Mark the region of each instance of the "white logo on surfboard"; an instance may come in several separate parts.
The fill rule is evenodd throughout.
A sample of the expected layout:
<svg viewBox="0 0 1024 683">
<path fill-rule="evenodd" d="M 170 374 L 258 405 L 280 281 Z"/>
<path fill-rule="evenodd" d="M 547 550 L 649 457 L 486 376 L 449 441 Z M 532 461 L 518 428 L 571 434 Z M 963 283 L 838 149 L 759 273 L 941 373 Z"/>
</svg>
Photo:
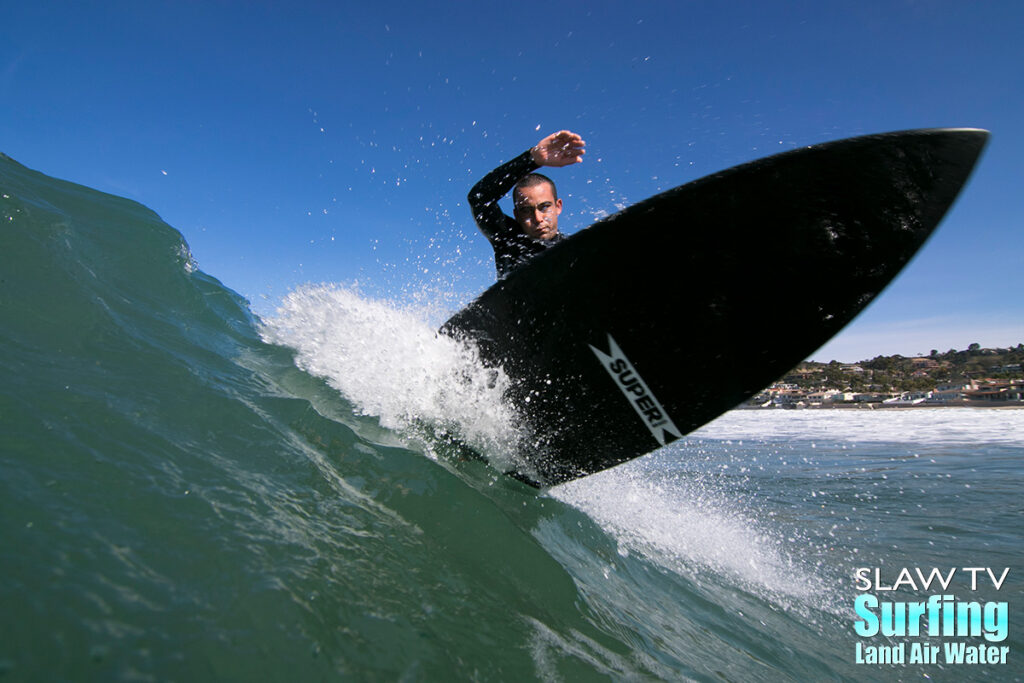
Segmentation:
<svg viewBox="0 0 1024 683">
<path fill-rule="evenodd" d="M 592 345 L 588 345 L 637 413 L 658 443 L 662 446 L 671 441 L 681 437 L 681 433 L 617 344 L 610 334 L 608 334 L 609 353 L 605 353 Z"/>
</svg>

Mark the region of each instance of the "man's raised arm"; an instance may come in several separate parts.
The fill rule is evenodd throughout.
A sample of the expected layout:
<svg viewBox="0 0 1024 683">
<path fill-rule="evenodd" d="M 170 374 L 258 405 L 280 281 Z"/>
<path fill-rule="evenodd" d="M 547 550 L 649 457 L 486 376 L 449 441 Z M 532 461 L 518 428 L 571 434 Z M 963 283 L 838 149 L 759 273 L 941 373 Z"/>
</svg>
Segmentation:
<svg viewBox="0 0 1024 683">
<path fill-rule="evenodd" d="M 498 204 L 499 200 L 513 188 L 519 179 L 538 168 L 531 155 L 531 151 L 526 151 L 487 174 L 471 188 L 468 197 L 469 204 L 478 227 L 490 240 L 507 228 L 506 223 L 509 219 L 501 210 Z"/>
</svg>

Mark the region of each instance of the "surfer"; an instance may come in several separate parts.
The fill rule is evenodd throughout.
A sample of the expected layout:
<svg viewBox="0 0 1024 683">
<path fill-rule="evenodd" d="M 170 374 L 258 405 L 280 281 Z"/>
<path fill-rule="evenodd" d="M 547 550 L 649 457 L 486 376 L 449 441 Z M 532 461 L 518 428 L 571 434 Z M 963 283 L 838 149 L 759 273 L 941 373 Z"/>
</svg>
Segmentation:
<svg viewBox="0 0 1024 683">
<path fill-rule="evenodd" d="M 475 221 L 494 249 L 497 275 L 500 280 L 536 255 L 565 238 L 558 230 L 558 217 L 562 209 L 562 201 L 558 196 L 554 183 L 547 177 L 534 171 L 541 166 L 560 167 L 580 162 L 584 153 L 585 143 L 579 134 L 564 130 L 545 137 L 532 148 L 490 172 L 474 185 L 469 194 L 468 199 Z M 513 187 L 514 218 L 507 216 L 497 204 Z"/>
</svg>

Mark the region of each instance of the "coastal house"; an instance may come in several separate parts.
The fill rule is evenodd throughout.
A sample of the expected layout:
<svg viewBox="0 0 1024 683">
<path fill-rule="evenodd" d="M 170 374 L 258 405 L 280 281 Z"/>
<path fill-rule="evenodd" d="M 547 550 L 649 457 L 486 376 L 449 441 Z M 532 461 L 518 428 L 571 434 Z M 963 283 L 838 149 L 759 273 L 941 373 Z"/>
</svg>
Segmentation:
<svg viewBox="0 0 1024 683">
<path fill-rule="evenodd" d="M 978 389 L 978 383 L 972 379 L 962 378 L 958 380 L 937 385 L 932 392 L 928 402 L 941 404 L 965 400 L 967 392 Z"/>
<path fill-rule="evenodd" d="M 987 404 L 999 404 L 1024 403 L 1024 383 L 1018 382 L 997 382 L 980 386 L 978 389 L 966 392 L 966 398 L 971 402 Z"/>
<path fill-rule="evenodd" d="M 933 392 L 929 391 L 925 392 L 919 391 L 914 392 L 904 392 L 897 396 L 883 400 L 883 404 L 894 406 L 902 406 L 919 405 L 928 401 L 932 396 Z"/>
<path fill-rule="evenodd" d="M 805 392 L 798 390 L 787 390 L 776 392 L 771 399 L 771 405 L 774 407 L 795 407 L 804 405 L 804 400 L 806 396 Z"/>
<path fill-rule="evenodd" d="M 843 395 L 838 390 L 828 389 L 825 389 L 811 392 L 806 395 L 806 399 L 811 405 L 835 402 L 837 396 Z"/>
</svg>

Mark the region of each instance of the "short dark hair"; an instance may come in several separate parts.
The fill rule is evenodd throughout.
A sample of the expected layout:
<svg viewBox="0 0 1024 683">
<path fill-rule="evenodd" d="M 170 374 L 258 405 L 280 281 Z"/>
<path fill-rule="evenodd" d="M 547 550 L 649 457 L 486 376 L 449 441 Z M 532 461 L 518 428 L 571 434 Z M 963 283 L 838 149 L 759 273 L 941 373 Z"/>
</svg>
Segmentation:
<svg viewBox="0 0 1024 683">
<path fill-rule="evenodd" d="M 553 181 L 545 175 L 538 173 L 530 173 L 519 180 L 514 187 L 513 197 L 515 197 L 521 188 L 531 187 L 545 183 L 550 185 L 552 193 L 554 199 L 557 200 L 557 190 Z"/>
</svg>

